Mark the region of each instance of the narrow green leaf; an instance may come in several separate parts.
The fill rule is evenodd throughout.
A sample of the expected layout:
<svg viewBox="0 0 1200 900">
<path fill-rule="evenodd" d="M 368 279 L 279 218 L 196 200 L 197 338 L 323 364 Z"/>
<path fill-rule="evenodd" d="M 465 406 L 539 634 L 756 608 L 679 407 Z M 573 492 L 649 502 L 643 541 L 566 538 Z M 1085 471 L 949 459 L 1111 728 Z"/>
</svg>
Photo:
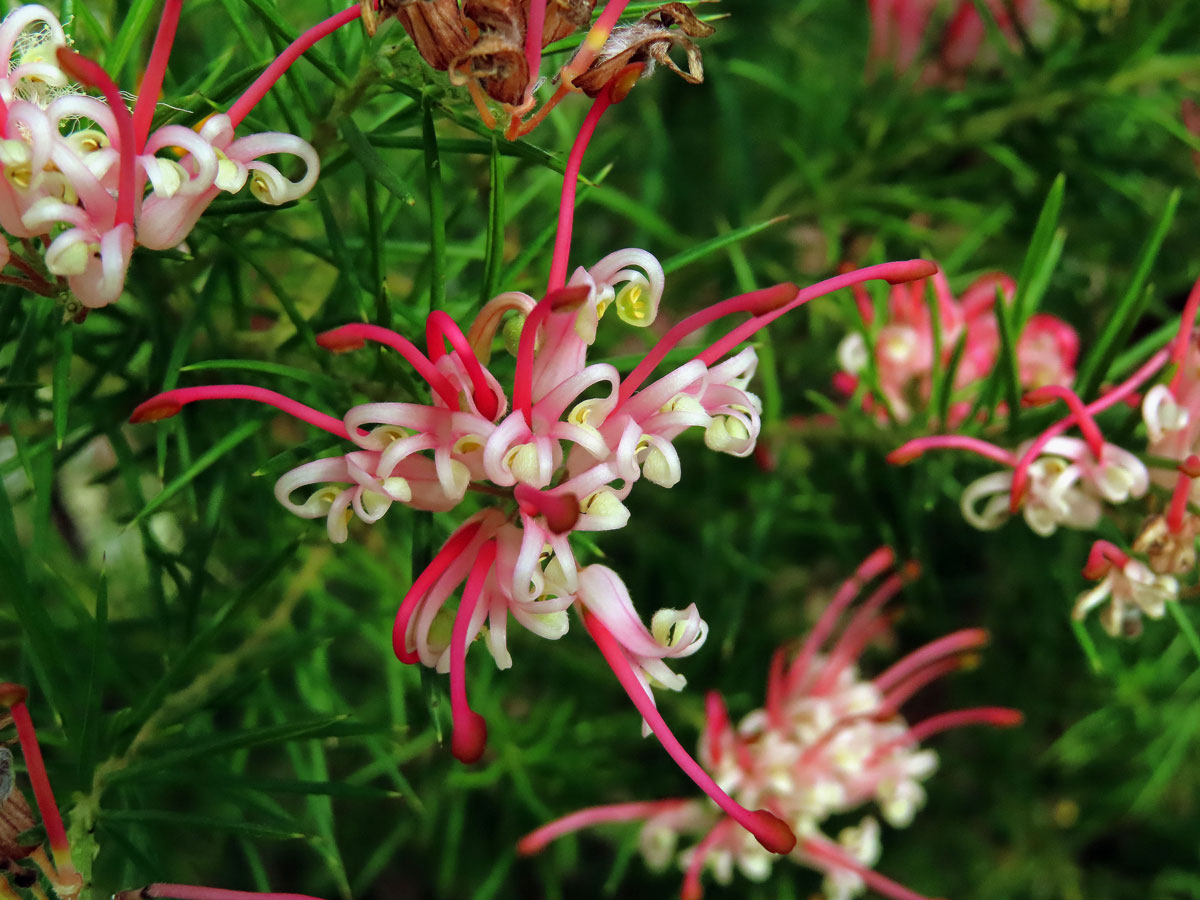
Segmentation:
<svg viewBox="0 0 1200 900">
<path fill-rule="evenodd" d="M 129 524 L 137 524 L 155 512 L 218 460 L 254 434 L 263 426 L 263 420 L 257 420 L 244 423 L 225 436 L 191 465 L 180 475 L 164 487 L 163 491 L 149 501 Z"/>
<path fill-rule="evenodd" d="M 735 229 L 716 236 L 670 257 L 663 261 L 663 272 L 668 274 L 706 257 L 730 245 L 744 240 L 768 228 L 787 220 L 787 216 L 779 216 L 765 221 Z"/>
<path fill-rule="evenodd" d="M 497 294 L 503 258 L 505 217 L 504 208 L 504 169 L 501 159 L 498 139 L 493 136 L 489 164 L 489 174 L 490 184 L 488 206 L 488 226 L 485 245 L 485 263 L 480 300 L 481 304 L 485 303 Z"/>
<path fill-rule="evenodd" d="M 105 55 L 104 67 L 114 80 L 119 82 L 122 71 L 131 51 L 144 35 L 151 15 L 156 5 L 155 0 L 134 0 L 125 14 L 120 28 Z"/>
<path fill-rule="evenodd" d="M 422 136 L 424 144 L 424 157 L 430 220 L 430 260 L 431 270 L 429 310 L 442 310 L 445 305 L 446 273 L 446 219 L 444 189 L 438 143 L 430 105 L 427 101 L 422 108 Z"/>
<path fill-rule="evenodd" d="M 404 204 L 412 206 L 416 203 L 412 190 L 400 177 L 392 166 L 386 163 L 372 144 L 348 115 L 340 121 L 340 131 L 347 146 L 367 176 L 373 179 Z"/>
<path fill-rule="evenodd" d="M 295 740 L 349 733 L 363 733 L 363 726 L 350 723 L 347 715 L 328 715 L 210 736 L 194 738 L 184 747 L 141 760 L 111 773 L 108 780 L 110 784 L 140 777 L 144 773 L 174 767 L 219 754 L 262 745 L 284 743 Z"/>
<path fill-rule="evenodd" d="M 135 824 L 174 827 L 194 833 L 210 830 L 230 833 L 258 839 L 285 840 L 303 839 L 307 836 L 302 832 L 290 831 L 263 824 L 248 822 L 242 819 L 227 819 L 182 813 L 166 810 L 139 809 L 133 810 L 116 810 L 102 809 L 99 814 L 99 820 L 108 824 Z"/>
<path fill-rule="evenodd" d="M 1065 174 L 1059 174 L 1053 183 L 1041 210 L 1028 249 L 1017 278 L 1017 287 L 1012 306 L 1013 314 L 1010 324 L 1017 335 L 1022 331 L 1025 323 L 1033 313 L 1035 299 L 1032 295 L 1030 289 L 1036 273 L 1042 270 L 1053 243 L 1065 194 Z"/>
<path fill-rule="evenodd" d="M 1181 191 L 1177 188 L 1170 196 L 1166 206 L 1155 227 L 1144 244 L 1128 287 L 1107 318 L 1103 331 L 1080 367 L 1076 382 L 1080 396 L 1088 397 L 1103 379 L 1117 349 L 1136 325 L 1149 298 L 1146 288 L 1153 265 L 1172 223 L 1181 198 Z"/>
<path fill-rule="evenodd" d="M 284 22 L 275 9 L 262 0 L 245 0 L 245 2 L 276 35 L 290 44 L 299 36 Z M 348 83 L 346 77 L 315 47 L 307 50 L 303 55 L 320 73 L 339 87 L 345 87 Z"/>
<path fill-rule="evenodd" d="M 90 664 L 83 707 L 82 724 L 78 741 L 79 764 L 78 769 L 80 783 L 89 784 L 97 755 L 97 745 L 103 693 L 103 677 L 104 659 L 107 647 L 108 611 L 108 588 L 106 571 L 102 568 L 97 587 Z"/>
<path fill-rule="evenodd" d="M 1008 406 L 1008 420 L 1010 432 L 1014 434 L 1018 433 L 1021 408 L 1021 390 L 1016 350 L 1017 344 L 1017 333 L 1014 327 L 1015 311 L 1015 302 L 1011 308 L 1005 301 L 999 285 L 996 290 L 995 311 L 1001 345 L 1000 359 L 998 361 L 997 370 L 1003 379 Z"/>
<path fill-rule="evenodd" d="M 59 328 L 55 334 L 54 355 L 54 366 L 52 378 L 52 406 L 56 449 L 61 450 L 68 426 L 68 418 L 70 395 L 70 368 L 73 355 L 73 343 L 75 328 L 68 323 Z"/>
</svg>

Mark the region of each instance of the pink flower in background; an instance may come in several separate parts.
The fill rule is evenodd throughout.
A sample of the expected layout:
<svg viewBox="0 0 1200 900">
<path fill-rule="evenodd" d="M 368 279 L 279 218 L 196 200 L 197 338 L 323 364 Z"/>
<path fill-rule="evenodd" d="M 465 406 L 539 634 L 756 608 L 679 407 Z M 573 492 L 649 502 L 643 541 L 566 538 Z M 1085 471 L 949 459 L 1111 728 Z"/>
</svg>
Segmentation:
<svg viewBox="0 0 1200 900">
<path fill-rule="evenodd" d="M 30 845 L 16 829 L 27 832 L 35 828 L 28 803 L 13 782 L 10 751 L 0 743 L 0 896 L 15 898 L 19 896 L 12 884 L 37 885 L 37 875 L 19 864 L 27 859 L 34 864 L 59 900 L 74 900 L 87 886 L 72 860 L 70 842 L 48 777 L 34 726 L 26 704 L 28 690 L 20 684 L 0 683 L 0 709 L 8 709 L 8 716 L 0 715 L 0 730 L 14 724 L 23 759 L 34 794 L 36 805 L 50 850 L 49 856 L 39 843 Z M 145 898 L 174 898 L 181 900 L 317 900 L 306 895 L 281 893 L 249 892 L 180 884 L 155 883 L 141 889 L 121 892 L 115 895 L 123 900 L 141 900 Z M 34 889 L 34 896 L 46 898 L 40 886 Z"/>
<path fill-rule="evenodd" d="M 973 0 L 868 0 L 871 23 L 870 61 L 873 66 L 888 66 L 898 74 L 904 74 L 928 57 L 937 57 L 925 63 L 921 78 L 924 83 L 953 82 L 986 55 L 986 27 Z M 1042 13 L 1040 0 L 1013 0 L 1011 5 L 1005 0 L 986 0 L 988 7 L 1004 35 L 1016 47 L 1018 34 L 1009 10 L 1014 8 L 1021 27 L 1028 29 Z"/>
<path fill-rule="evenodd" d="M 832 816 L 855 812 L 871 802 L 895 828 L 908 825 L 926 798 L 921 784 L 936 770 L 937 756 L 919 744 L 940 731 L 972 724 L 1009 727 L 1022 721 L 1018 711 L 1001 708 L 970 709 L 937 715 L 911 726 L 897 710 L 924 686 L 963 666 L 988 637 L 977 628 L 955 632 L 908 655 L 874 679 L 861 678 L 855 665 L 864 648 L 889 624 L 880 611 L 913 572 L 891 572 L 895 555 L 884 547 L 872 554 L 840 588 L 809 636 L 797 647 L 781 647 L 771 662 L 764 707 L 746 715 L 735 728 L 719 695 L 711 692 L 698 757 L 712 777 L 743 805 L 767 808 L 789 824 L 800 838 L 790 858 L 825 874 L 825 896 L 831 900 L 852 897 L 868 887 L 894 900 L 921 900 L 919 895 L 872 870 L 880 855 L 880 826 L 872 815 L 841 831 L 835 841 L 823 834 L 822 825 Z M 567 816 L 530 833 L 518 844 L 521 853 L 536 853 L 553 840 L 580 829 L 607 822 L 643 821 L 639 845 L 648 865 L 663 869 L 676 857 L 686 872 L 682 893 L 685 900 L 700 898 L 702 872 L 710 868 L 719 882 L 729 883 L 735 867 L 751 880 L 765 880 L 774 860 L 707 800 L 681 798 L 593 807 Z M 876 577 L 883 580 L 861 603 L 834 640 L 838 620 L 864 588 Z M 678 844 L 683 835 L 696 835 L 699 841 L 681 853 Z"/>
<path fill-rule="evenodd" d="M 872 337 L 870 344 L 861 332 L 850 333 L 837 348 L 841 370 L 834 383 L 843 393 L 852 394 L 872 362 L 885 403 L 868 394 L 863 404 L 886 420 L 889 414 L 898 422 L 905 423 L 930 402 L 935 378 L 948 371 L 961 341 L 963 348 L 955 373 L 947 426 L 959 425 L 968 413 L 979 388 L 997 364 L 1001 344 L 995 309 L 997 291 L 1005 303 L 1011 302 L 1017 285 L 1009 276 L 997 272 L 977 279 L 956 300 L 942 271 L 931 277 L 890 287 L 885 320 L 877 321 L 874 305 L 861 285 L 854 290 L 858 309 Z M 1017 368 L 1021 386 L 1031 388 L 1072 383 L 1079 345 L 1076 331 L 1063 321 L 1045 313 L 1031 316 L 1017 342 Z M 929 307 L 937 308 L 937 334 Z"/>
</svg>

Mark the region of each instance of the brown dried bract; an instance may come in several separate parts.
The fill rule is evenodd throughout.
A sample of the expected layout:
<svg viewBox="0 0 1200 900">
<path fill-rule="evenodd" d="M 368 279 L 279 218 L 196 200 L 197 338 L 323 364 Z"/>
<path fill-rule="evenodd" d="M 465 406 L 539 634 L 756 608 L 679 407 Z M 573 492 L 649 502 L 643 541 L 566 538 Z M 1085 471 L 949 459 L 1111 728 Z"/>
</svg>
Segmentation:
<svg viewBox="0 0 1200 900">
<path fill-rule="evenodd" d="M 477 81 L 491 99 L 510 105 L 523 103 L 530 80 L 524 45 L 527 23 L 527 3 L 520 0 L 466 0 L 463 5 L 463 13 L 473 37 L 473 44 L 450 63 L 451 82 L 462 84 L 470 80 Z"/>
<path fill-rule="evenodd" d="M 0 747 L 0 864 L 25 858 L 37 845 L 22 845 L 18 839 L 20 834 L 34 828 L 36 824 L 29 806 L 21 792 L 13 787 L 11 751 L 4 747 Z"/>
<path fill-rule="evenodd" d="M 597 0 L 548 0 L 546 10 L 542 45 L 544 47 L 553 42 L 565 38 L 577 30 L 588 25 Z"/>
<path fill-rule="evenodd" d="M 394 16 L 409 35 L 423 59 L 434 69 L 445 71 L 453 61 L 472 46 L 456 0 L 379 0 L 378 21 Z M 362 0 L 364 25 L 369 34 L 374 34 L 377 26 L 376 12 L 366 13 L 373 0 Z"/>
<path fill-rule="evenodd" d="M 632 25 L 614 30 L 600 55 L 590 67 L 574 79 L 575 86 L 594 98 L 627 64 L 639 62 L 646 64 L 645 74 L 650 74 L 655 64 L 665 65 L 690 83 L 699 83 L 704 79 L 700 49 L 690 39 L 710 36 L 715 29 L 699 20 L 687 6 L 679 2 L 671 2 L 653 10 Z M 676 46 L 684 48 L 687 56 L 687 72 L 681 70 L 668 54 Z"/>
</svg>

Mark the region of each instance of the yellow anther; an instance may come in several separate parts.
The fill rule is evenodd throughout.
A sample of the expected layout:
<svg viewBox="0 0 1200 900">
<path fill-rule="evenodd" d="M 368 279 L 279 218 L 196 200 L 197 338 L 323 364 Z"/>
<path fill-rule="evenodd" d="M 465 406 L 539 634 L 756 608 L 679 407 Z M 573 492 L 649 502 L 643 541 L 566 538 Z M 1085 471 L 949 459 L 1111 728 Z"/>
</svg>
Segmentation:
<svg viewBox="0 0 1200 900">
<path fill-rule="evenodd" d="M 695 397 L 682 393 L 677 395 L 660 408 L 660 412 L 665 413 L 680 412 L 690 414 L 708 415 L 703 406 Z"/>
<path fill-rule="evenodd" d="M 530 442 L 512 447 L 503 458 L 504 464 L 518 481 L 529 483 L 536 483 L 539 477 L 540 469 L 538 454 L 536 446 Z"/>
<path fill-rule="evenodd" d="M 601 489 L 591 494 L 580 503 L 580 511 L 584 514 L 609 519 L 621 519 L 623 524 L 628 518 L 629 512 L 622 502 L 610 491 L 606 489 Z"/>
<path fill-rule="evenodd" d="M 385 449 L 396 441 L 411 436 L 412 432 L 399 426 L 391 425 L 379 425 L 370 431 L 368 442 L 374 449 Z"/>
<path fill-rule="evenodd" d="M 567 417 L 569 423 L 580 426 L 594 428 L 603 423 L 602 405 L 606 402 L 601 398 L 593 398 L 579 403 L 571 410 Z"/>
<path fill-rule="evenodd" d="M 749 432 L 744 423 L 738 419 L 731 416 L 716 416 L 705 432 L 705 445 L 714 451 L 725 451 L 736 443 L 747 440 L 750 436 Z"/>
<path fill-rule="evenodd" d="M 618 314 L 622 320 L 631 325 L 642 327 L 649 325 L 652 321 L 650 305 L 644 287 L 637 283 L 628 283 L 616 297 L 616 306 Z"/>
<path fill-rule="evenodd" d="M 653 483 L 666 488 L 672 487 L 679 482 L 679 474 L 671 464 L 667 456 L 657 447 L 651 447 L 642 464 L 642 474 Z"/>
<path fill-rule="evenodd" d="M 85 155 L 110 146 L 109 138 L 102 132 L 97 130 L 89 129 L 66 136 L 66 141 L 78 154 Z"/>
<path fill-rule="evenodd" d="M 481 436 L 473 434 L 469 434 L 461 437 L 455 442 L 452 448 L 453 452 L 457 453 L 466 454 L 472 453 L 483 449 L 485 442 Z"/>
<path fill-rule="evenodd" d="M 384 479 L 382 483 L 382 488 L 387 495 L 393 500 L 400 502 L 408 502 L 412 496 L 411 488 L 407 480 L 398 476 L 391 476 Z"/>
</svg>

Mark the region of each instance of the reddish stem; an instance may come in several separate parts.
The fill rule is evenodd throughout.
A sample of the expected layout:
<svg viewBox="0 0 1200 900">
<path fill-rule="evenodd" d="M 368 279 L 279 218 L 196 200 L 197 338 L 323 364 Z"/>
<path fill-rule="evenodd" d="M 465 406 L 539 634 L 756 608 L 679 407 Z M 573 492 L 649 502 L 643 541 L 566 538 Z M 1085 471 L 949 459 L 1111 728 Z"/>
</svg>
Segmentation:
<svg viewBox="0 0 1200 900">
<path fill-rule="evenodd" d="M 839 846 L 829 841 L 815 837 L 805 839 L 800 846 L 801 851 L 815 860 L 818 868 L 825 869 L 844 869 L 855 874 L 873 890 L 893 900 L 931 900 L 924 895 L 919 894 L 865 866 Z"/>
<path fill-rule="evenodd" d="M 905 702 L 927 685 L 965 666 L 967 661 L 963 656 L 957 656 L 935 662 L 919 670 L 899 683 L 886 694 L 876 715 L 882 718 L 893 716 Z"/>
<path fill-rule="evenodd" d="M 812 688 L 813 694 L 820 695 L 834 686 L 838 674 L 859 655 L 871 641 L 888 627 L 888 620 L 876 618 L 879 611 L 904 586 L 905 578 L 900 574 L 894 574 L 883 582 L 859 608 L 830 652 L 827 663 Z"/>
<path fill-rule="evenodd" d="M 164 419 L 178 414 L 184 406 L 197 401 L 239 399 L 251 400 L 274 407 L 300 420 L 347 440 L 351 439 L 343 421 L 291 399 L 277 392 L 250 385 L 230 384 L 193 387 L 165 391 L 139 404 L 130 415 L 129 421 L 134 424 Z"/>
<path fill-rule="evenodd" d="M 852 576 L 848 578 L 840 585 L 833 598 L 805 640 L 789 671 L 789 692 L 798 690 L 802 682 L 807 676 L 813 659 L 820 648 L 832 633 L 841 614 L 861 591 L 865 583 L 883 573 L 895 563 L 895 552 L 889 547 L 884 546 L 875 550 L 861 563 Z"/>
<path fill-rule="evenodd" d="M 1200 456 L 1193 454 L 1188 456 L 1184 463 L 1180 464 L 1177 481 L 1172 495 L 1166 518 L 1167 525 L 1172 534 L 1178 534 L 1182 528 L 1186 513 L 1193 480 L 1200 475 Z"/>
<path fill-rule="evenodd" d="M 870 280 L 881 279 L 896 284 L 928 277 L 939 270 L 934 263 L 919 259 L 881 264 L 838 275 L 803 289 L 787 304 L 738 326 L 695 358 L 711 366 L 735 347 L 781 316 L 812 300 L 837 290 Z"/>
<path fill-rule="evenodd" d="M 368 340 L 387 346 L 401 355 L 452 410 L 459 410 L 459 400 L 457 392 L 453 385 L 411 341 L 392 330 L 375 325 L 363 323 L 352 323 L 318 334 L 316 340 L 319 346 L 337 353 L 358 349 Z"/>
<path fill-rule="evenodd" d="M 395 657 L 405 664 L 416 664 L 420 658 L 418 652 L 407 650 L 407 633 L 409 623 L 417 605 L 433 587 L 453 562 L 458 559 L 479 532 L 481 525 L 477 522 L 469 522 L 452 534 L 427 567 L 417 576 L 398 609 L 393 627 L 392 642 Z"/>
<path fill-rule="evenodd" d="M 1180 328 L 1175 341 L 1171 349 L 1171 362 L 1177 368 L 1171 382 L 1172 393 L 1176 393 L 1183 375 L 1182 368 L 1191 339 L 1197 313 L 1200 308 L 1200 278 L 1194 285 L 1187 298 L 1181 318 Z"/>
<path fill-rule="evenodd" d="M 499 403 L 491 386 L 485 376 L 483 367 L 466 337 L 456 322 L 445 311 L 437 310 L 430 313 L 426 321 L 426 340 L 429 359 L 434 363 L 446 354 L 444 341 L 448 341 L 458 354 L 472 383 L 474 403 L 482 416 L 493 421 L 499 411 Z"/>
<path fill-rule="evenodd" d="M 798 294 L 799 288 L 792 283 L 783 283 L 744 294 L 722 301 L 689 316 L 670 328 L 630 373 L 622 381 L 618 398 L 617 409 L 631 397 L 672 349 L 694 332 L 723 317 L 743 312 L 758 315 L 777 308 Z"/>
<path fill-rule="evenodd" d="M 953 711 L 932 716 L 913 726 L 902 736 L 879 746 L 872 755 L 872 761 L 880 760 L 896 747 L 911 743 L 918 744 L 935 735 L 953 729 L 975 725 L 984 725 L 1000 728 L 1016 727 L 1024 722 L 1024 715 L 1019 711 L 1011 708 L 995 707 L 980 707 Z"/>
<path fill-rule="evenodd" d="M 74 871 L 70 858 L 70 847 L 65 828 L 58 809 L 37 738 L 35 729 L 25 701 L 27 690 L 22 686 L 10 683 L 0 685 L 0 703 L 9 706 L 20 744 L 23 758 L 34 791 L 35 799 L 57 867 Z"/>
<path fill-rule="evenodd" d="M 322 39 L 360 16 L 362 7 L 358 3 L 324 20 L 303 33 L 279 55 L 230 108 L 227 113 L 234 128 L 238 126 L 269 90 L 301 55 Z"/>
<path fill-rule="evenodd" d="M 985 646 L 989 638 L 987 631 L 975 627 L 954 632 L 923 646 L 902 658 L 873 680 L 875 687 L 884 694 L 915 672 L 929 664 L 944 657 Z"/>
<path fill-rule="evenodd" d="M 135 181 L 136 141 L 132 119 L 118 88 L 107 73 L 97 63 L 63 47 L 57 49 L 57 58 L 62 69 L 75 80 L 87 86 L 102 91 L 116 123 L 120 143 L 119 152 L 118 191 L 115 225 L 133 224 L 135 207 L 134 186 Z"/>
<path fill-rule="evenodd" d="M 721 738 L 730 726 L 727 708 L 722 695 L 716 691 L 709 691 L 706 696 L 705 705 L 706 720 L 705 724 L 704 741 L 713 765 L 719 765 L 722 755 Z"/>
<path fill-rule="evenodd" d="M 149 134 L 155 108 L 161 93 L 162 84 L 175 36 L 183 0 L 166 0 L 150 57 L 132 116 L 137 152 L 142 153 Z"/>
<path fill-rule="evenodd" d="M 709 855 L 717 844 L 724 839 L 736 823 L 731 818 L 721 818 L 692 850 L 692 858 L 687 868 L 681 890 L 681 900 L 699 900 L 704 895 L 700 878 Z"/>
<path fill-rule="evenodd" d="M 584 154 L 602 115 L 613 104 L 613 82 L 609 83 L 595 99 L 581 126 L 567 159 L 561 195 L 557 229 L 547 289 L 548 292 L 564 287 L 566 283 L 568 260 L 571 243 L 577 183 Z"/>
<path fill-rule="evenodd" d="M 621 646 L 600 620 L 584 608 L 583 617 L 586 628 L 632 702 L 664 748 L 680 768 L 729 816 L 751 832 L 763 847 L 774 853 L 789 853 L 795 845 L 795 836 L 785 822 L 767 810 L 750 811 L 735 802 L 686 751 L 672 733 L 633 670 Z"/>
<path fill-rule="evenodd" d="M 577 53 L 563 70 L 564 82 L 570 83 L 573 78 L 587 69 L 603 47 L 620 16 L 630 0 L 610 0 L 585 37 Z"/>
<path fill-rule="evenodd" d="M 1028 469 L 1048 442 L 1068 429 L 1077 419 L 1073 414 L 1043 431 L 1019 459 L 1014 469 L 1011 491 L 1010 509 L 1015 512 L 1023 501 L 1028 483 Z M 1087 415 L 1094 416 L 1120 402 L 1135 392 L 1167 362 L 1171 351 L 1165 348 L 1156 353 L 1129 378 L 1084 408 Z"/>
<path fill-rule="evenodd" d="M 886 458 L 889 463 L 895 465 L 907 465 L 932 449 L 950 449 L 970 451 L 991 460 L 1010 467 L 1017 465 L 1017 458 L 1014 453 L 989 442 L 976 438 L 963 435 L 936 435 L 909 441 L 889 453 Z"/>
<path fill-rule="evenodd" d="M 519 342 L 513 386 L 513 408 L 522 413 L 528 426 L 532 427 L 532 389 L 535 352 L 539 330 L 552 312 L 574 309 L 587 300 L 589 289 L 583 285 L 550 290 L 528 315 L 522 329 Z"/>
<path fill-rule="evenodd" d="M 669 800 L 621 803 L 587 808 L 568 815 L 544 825 L 520 839 L 517 845 L 517 852 L 522 855 L 532 855 L 539 852 L 552 842 L 570 833 L 599 824 L 625 822 L 643 819 L 684 806 L 692 801 L 684 799 L 668 799 Z"/>
<path fill-rule="evenodd" d="M 1070 410 L 1096 461 L 1100 462 L 1103 450 L 1104 440 L 1101 430 L 1093 417 L 1089 414 L 1085 405 L 1079 396 L 1070 388 L 1059 385 L 1045 385 L 1027 393 L 1024 399 L 1027 404 L 1038 405 L 1050 402 L 1055 398 L 1063 400 Z"/>
<path fill-rule="evenodd" d="M 452 753 L 462 764 L 476 763 L 485 749 L 487 737 L 487 726 L 484 718 L 470 708 L 467 696 L 465 675 L 467 632 L 476 608 L 481 600 L 485 583 L 496 557 L 497 545 L 495 540 L 489 540 L 483 546 L 470 571 L 454 621 L 450 647 L 450 692 L 453 727 L 452 742 Z"/>
</svg>

